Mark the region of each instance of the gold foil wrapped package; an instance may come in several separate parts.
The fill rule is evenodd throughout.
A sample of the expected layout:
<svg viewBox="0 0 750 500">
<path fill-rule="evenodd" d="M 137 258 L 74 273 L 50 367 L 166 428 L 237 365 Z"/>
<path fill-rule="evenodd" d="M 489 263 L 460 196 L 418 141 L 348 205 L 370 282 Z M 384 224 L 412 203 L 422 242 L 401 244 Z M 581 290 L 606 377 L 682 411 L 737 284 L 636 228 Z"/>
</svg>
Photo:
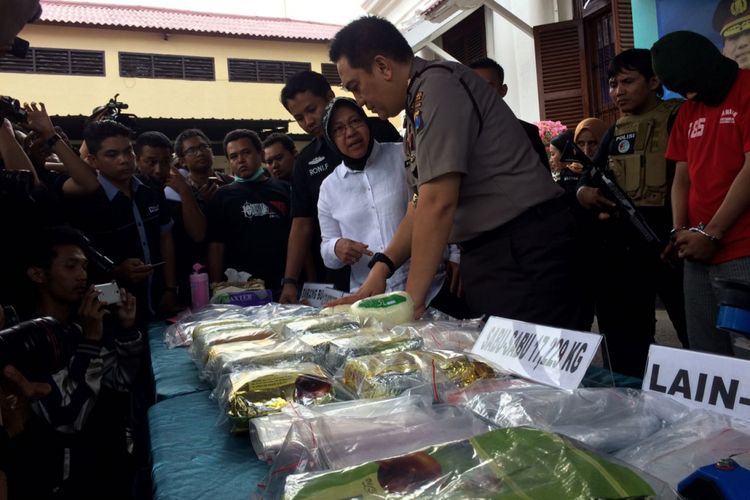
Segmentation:
<svg viewBox="0 0 750 500">
<path fill-rule="evenodd" d="M 326 368 L 334 372 L 349 359 L 379 353 L 383 354 L 421 349 L 423 344 L 422 338 L 407 332 L 396 334 L 379 329 L 363 329 L 359 335 L 340 337 L 330 341 L 323 364 Z"/>
<path fill-rule="evenodd" d="M 277 412 L 292 402 L 308 405 L 332 402 L 335 396 L 333 382 L 329 375 L 317 365 L 312 363 L 300 363 L 294 366 L 263 368 L 230 373 L 224 377 L 218 390 L 218 395 L 224 406 L 227 414 L 234 423 L 235 430 L 247 429 L 247 419 L 262 416 Z"/>
<path fill-rule="evenodd" d="M 480 379 L 493 378 L 494 371 L 484 363 L 473 360 L 462 354 L 446 351 L 414 351 L 369 355 L 348 360 L 343 369 L 343 384 L 361 398 L 381 398 L 397 396 L 406 390 L 426 384 L 439 385 L 446 383 L 453 387 L 464 387 Z"/>
</svg>

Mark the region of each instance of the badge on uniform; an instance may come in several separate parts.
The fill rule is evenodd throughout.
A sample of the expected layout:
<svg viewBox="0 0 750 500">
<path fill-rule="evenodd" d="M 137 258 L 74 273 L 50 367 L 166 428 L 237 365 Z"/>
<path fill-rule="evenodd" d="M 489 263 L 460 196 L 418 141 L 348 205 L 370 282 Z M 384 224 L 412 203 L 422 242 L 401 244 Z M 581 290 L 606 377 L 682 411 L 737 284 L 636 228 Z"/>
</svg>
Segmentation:
<svg viewBox="0 0 750 500">
<path fill-rule="evenodd" d="M 615 150 L 617 154 L 623 155 L 632 154 L 634 149 L 636 134 L 635 132 L 630 132 L 625 134 L 617 136 L 614 139 Z"/>
<path fill-rule="evenodd" d="M 423 120 L 421 112 L 422 101 L 424 93 L 423 91 L 418 91 L 415 97 L 414 106 L 413 105 L 414 113 L 414 118 L 415 130 L 418 131 L 420 130 L 423 124 Z"/>
</svg>

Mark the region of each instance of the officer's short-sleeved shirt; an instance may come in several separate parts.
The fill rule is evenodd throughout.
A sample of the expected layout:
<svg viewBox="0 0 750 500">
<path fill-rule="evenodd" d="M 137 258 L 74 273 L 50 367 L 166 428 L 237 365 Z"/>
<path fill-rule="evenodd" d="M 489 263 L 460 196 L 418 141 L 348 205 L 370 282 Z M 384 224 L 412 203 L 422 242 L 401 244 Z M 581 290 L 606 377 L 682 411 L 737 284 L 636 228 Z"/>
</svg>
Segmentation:
<svg viewBox="0 0 750 500">
<path fill-rule="evenodd" d="M 462 174 L 458 203 L 449 242 L 465 241 L 508 222 L 529 208 L 562 195 L 562 190 L 540 164 L 540 160 L 522 127 L 507 105 L 486 82 L 469 68 L 454 62 L 434 63 L 415 57 L 412 64 L 410 85 L 407 91 L 407 133 L 405 143 L 407 163 L 412 183 L 415 187 L 449 173 Z"/>
</svg>

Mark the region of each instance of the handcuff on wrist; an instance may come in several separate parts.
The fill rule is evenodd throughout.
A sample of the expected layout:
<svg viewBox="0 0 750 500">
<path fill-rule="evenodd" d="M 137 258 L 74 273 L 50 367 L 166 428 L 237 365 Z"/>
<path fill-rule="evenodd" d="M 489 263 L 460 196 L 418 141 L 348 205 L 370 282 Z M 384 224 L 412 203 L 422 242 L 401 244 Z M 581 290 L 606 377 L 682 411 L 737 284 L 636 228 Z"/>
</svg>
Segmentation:
<svg viewBox="0 0 750 500">
<path fill-rule="evenodd" d="M 682 227 L 672 229 L 669 234 L 669 240 L 674 241 L 678 233 L 682 231 L 690 229 L 686 226 L 680 226 Z"/>
<path fill-rule="evenodd" d="M 699 223 L 698 225 L 690 228 L 687 230 L 690 232 L 696 233 L 701 235 L 708 239 L 712 243 L 717 246 L 720 242 L 720 238 L 705 231 L 705 224 Z"/>
</svg>

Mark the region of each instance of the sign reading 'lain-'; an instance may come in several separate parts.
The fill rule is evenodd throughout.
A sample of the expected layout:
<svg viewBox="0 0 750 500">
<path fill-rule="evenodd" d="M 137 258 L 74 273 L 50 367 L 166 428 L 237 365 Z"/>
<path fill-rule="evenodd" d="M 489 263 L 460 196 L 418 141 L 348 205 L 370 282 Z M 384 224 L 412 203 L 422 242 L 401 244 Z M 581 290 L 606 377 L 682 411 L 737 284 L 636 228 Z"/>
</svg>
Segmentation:
<svg viewBox="0 0 750 500">
<path fill-rule="evenodd" d="M 651 345 L 647 367 L 642 386 L 643 391 L 663 393 L 691 407 L 705 409 L 732 416 L 750 420 L 750 361 L 722 356 L 655 345 Z"/>
<path fill-rule="evenodd" d="M 494 365 L 528 379 L 541 383 L 570 390 L 577 388 L 595 355 L 601 341 L 601 335 L 560 329 L 497 317 L 490 317 L 471 352 L 482 357 Z"/>
</svg>

